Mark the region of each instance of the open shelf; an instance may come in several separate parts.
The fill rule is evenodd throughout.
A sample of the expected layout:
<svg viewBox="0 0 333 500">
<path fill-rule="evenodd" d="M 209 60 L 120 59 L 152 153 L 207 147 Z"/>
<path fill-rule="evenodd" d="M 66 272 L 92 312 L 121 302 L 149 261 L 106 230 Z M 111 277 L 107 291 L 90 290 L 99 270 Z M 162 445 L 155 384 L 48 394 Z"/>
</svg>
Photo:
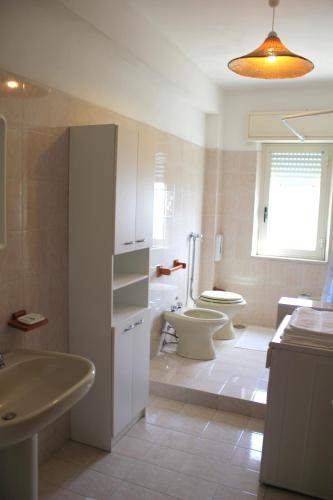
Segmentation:
<svg viewBox="0 0 333 500">
<path fill-rule="evenodd" d="M 116 290 L 126 286 L 131 285 L 147 278 L 148 278 L 148 274 L 132 273 L 115 273 L 113 281 L 113 290 Z"/>
<path fill-rule="evenodd" d="M 119 304 L 114 306 L 113 314 L 112 319 L 112 327 L 114 327 L 130 318 L 138 313 L 142 312 L 148 309 L 146 308 L 148 307 L 144 307 L 133 305 L 119 305 Z"/>
</svg>

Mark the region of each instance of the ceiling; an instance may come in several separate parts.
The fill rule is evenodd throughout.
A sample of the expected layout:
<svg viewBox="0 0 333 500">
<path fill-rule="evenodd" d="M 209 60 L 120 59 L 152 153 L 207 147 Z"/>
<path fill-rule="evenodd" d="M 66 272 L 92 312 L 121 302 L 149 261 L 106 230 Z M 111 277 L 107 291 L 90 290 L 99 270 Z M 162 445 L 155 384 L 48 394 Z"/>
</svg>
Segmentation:
<svg viewBox="0 0 333 500">
<path fill-rule="evenodd" d="M 333 0 L 282 0 L 276 11 L 275 29 L 283 42 L 290 50 L 311 59 L 315 65 L 313 72 L 300 79 L 281 81 L 265 81 L 241 77 L 228 70 L 226 65 L 230 59 L 244 54 L 256 48 L 264 40 L 271 28 L 272 12 L 267 0 L 128 0 L 132 7 L 151 22 L 170 42 L 176 46 L 210 78 L 224 87 L 256 87 L 302 85 L 326 84 L 333 81 Z"/>
</svg>

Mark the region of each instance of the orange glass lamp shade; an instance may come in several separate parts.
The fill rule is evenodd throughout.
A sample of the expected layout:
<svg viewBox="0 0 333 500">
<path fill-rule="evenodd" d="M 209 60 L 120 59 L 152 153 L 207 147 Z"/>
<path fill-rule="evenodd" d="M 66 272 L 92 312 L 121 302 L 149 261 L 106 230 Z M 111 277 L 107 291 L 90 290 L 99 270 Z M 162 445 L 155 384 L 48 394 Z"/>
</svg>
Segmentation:
<svg viewBox="0 0 333 500">
<path fill-rule="evenodd" d="M 294 78 L 302 76 L 313 70 L 314 65 L 311 61 L 288 50 L 283 44 L 277 35 L 275 31 L 271 31 L 263 43 L 254 51 L 241 57 L 231 60 L 228 64 L 228 68 L 239 75 L 248 77 L 266 79 L 279 79 Z"/>
</svg>

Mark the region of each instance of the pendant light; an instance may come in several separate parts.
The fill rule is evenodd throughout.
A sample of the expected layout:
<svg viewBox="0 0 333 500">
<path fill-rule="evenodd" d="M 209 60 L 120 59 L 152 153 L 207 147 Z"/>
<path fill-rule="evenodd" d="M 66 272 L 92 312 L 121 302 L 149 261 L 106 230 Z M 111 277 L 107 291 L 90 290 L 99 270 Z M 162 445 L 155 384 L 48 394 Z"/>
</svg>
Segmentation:
<svg viewBox="0 0 333 500">
<path fill-rule="evenodd" d="M 299 77 L 304 75 L 313 70 L 314 65 L 311 61 L 288 50 L 274 31 L 275 11 L 275 7 L 279 4 L 279 0 L 269 0 L 269 4 L 273 9 L 273 14 L 272 29 L 265 40 L 256 50 L 245 55 L 231 60 L 228 64 L 228 68 L 232 71 L 242 76 L 265 79 L 282 79 Z"/>
</svg>

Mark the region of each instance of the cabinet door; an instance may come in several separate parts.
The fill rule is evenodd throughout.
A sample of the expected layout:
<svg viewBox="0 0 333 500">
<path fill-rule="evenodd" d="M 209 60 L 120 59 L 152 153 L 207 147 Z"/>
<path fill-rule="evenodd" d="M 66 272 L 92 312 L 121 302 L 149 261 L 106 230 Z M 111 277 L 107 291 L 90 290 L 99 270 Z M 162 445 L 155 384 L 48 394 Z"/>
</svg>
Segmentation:
<svg viewBox="0 0 333 500">
<path fill-rule="evenodd" d="M 136 128 L 125 127 L 119 126 L 117 137 L 117 151 L 115 193 L 115 254 L 127 252 L 135 248 L 135 224 L 136 202 L 137 168 L 138 142 L 138 132 Z"/>
<path fill-rule="evenodd" d="M 260 479 L 264 483 L 320 498 L 327 499 L 333 498 L 333 486 L 332 482 L 333 466 L 333 411 L 332 407 L 333 393 L 332 383 L 333 373 L 333 360 L 328 356 L 317 354 L 305 354 L 301 352 L 278 349 L 273 348 L 268 391 L 268 396 Z"/>
<path fill-rule="evenodd" d="M 135 249 L 147 248 L 152 246 L 153 209 L 154 183 L 154 138 L 149 129 L 143 129 L 139 135 L 138 165 L 137 178 L 136 203 L 135 236 Z"/>
<path fill-rule="evenodd" d="M 132 420 L 132 391 L 133 369 L 132 363 L 133 353 L 133 344 L 132 340 L 133 324 L 130 321 L 114 329 L 114 381 L 113 404 L 113 436 L 115 436 L 124 429 L 124 427 Z"/>
<path fill-rule="evenodd" d="M 150 328 L 149 321 L 150 315 L 148 310 L 145 314 L 139 317 L 135 320 L 136 327 L 133 331 L 133 391 L 132 399 L 133 417 L 137 415 L 147 405 L 149 393 L 149 378 L 150 356 Z"/>
</svg>

